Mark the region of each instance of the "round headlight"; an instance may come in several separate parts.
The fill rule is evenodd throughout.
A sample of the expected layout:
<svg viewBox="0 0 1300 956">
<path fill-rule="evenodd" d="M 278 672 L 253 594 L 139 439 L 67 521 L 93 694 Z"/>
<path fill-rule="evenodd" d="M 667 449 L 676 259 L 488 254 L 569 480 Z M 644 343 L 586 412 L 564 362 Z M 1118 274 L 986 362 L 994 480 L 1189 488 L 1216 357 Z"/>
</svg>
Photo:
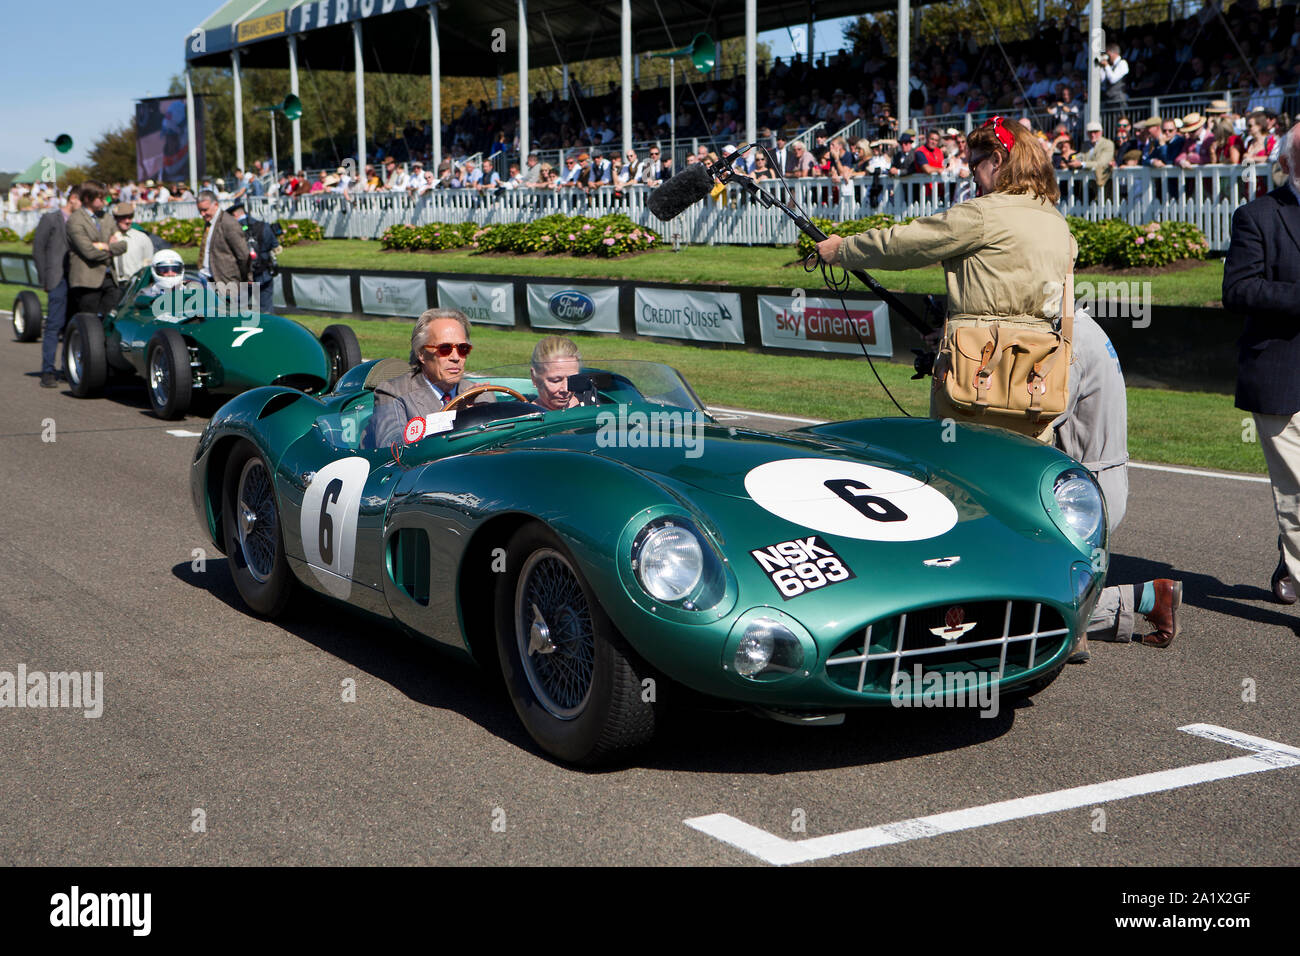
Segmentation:
<svg viewBox="0 0 1300 956">
<path fill-rule="evenodd" d="M 688 596 L 700 581 L 704 567 L 704 558 L 699 540 L 689 529 L 675 525 L 665 525 L 650 532 L 644 539 L 636 556 L 638 578 L 649 594 L 661 601 L 678 601 Z"/>
<path fill-rule="evenodd" d="M 1077 474 L 1066 474 L 1057 480 L 1053 490 L 1055 500 L 1071 530 L 1083 540 L 1091 542 L 1098 531 L 1104 516 L 1102 500 L 1096 484 L 1090 478 Z"/>
<path fill-rule="evenodd" d="M 779 621 L 769 617 L 759 617 L 747 626 L 736 649 L 733 662 L 736 672 L 742 677 L 755 678 L 764 673 L 783 674 L 794 673 L 802 667 L 804 657 L 802 645 L 790 629 Z"/>
</svg>

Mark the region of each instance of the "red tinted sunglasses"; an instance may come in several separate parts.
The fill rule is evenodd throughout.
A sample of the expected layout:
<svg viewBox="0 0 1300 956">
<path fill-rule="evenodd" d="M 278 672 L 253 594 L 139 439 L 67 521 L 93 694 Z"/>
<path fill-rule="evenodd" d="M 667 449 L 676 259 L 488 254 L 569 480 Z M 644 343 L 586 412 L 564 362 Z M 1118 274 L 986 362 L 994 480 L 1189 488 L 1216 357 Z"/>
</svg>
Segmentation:
<svg viewBox="0 0 1300 956">
<path fill-rule="evenodd" d="M 459 343 L 454 345 L 449 343 L 445 343 L 435 346 L 426 346 L 425 349 L 441 357 L 449 357 L 454 349 L 460 357 L 465 358 L 470 354 L 473 346 L 469 343 Z"/>
</svg>

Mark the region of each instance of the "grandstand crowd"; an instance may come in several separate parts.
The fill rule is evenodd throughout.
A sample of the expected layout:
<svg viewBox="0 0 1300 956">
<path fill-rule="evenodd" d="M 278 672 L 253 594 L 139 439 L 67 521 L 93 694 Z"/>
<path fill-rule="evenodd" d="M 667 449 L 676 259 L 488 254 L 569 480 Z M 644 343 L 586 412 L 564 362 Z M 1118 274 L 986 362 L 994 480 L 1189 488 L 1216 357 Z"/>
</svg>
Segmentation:
<svg viewBox="0 0 1300 956">
<path fill-rule="evenodd" d="M 898 129 L 896 71 L 888 36 L 875 24 L 855 44 L 815 66 L 796 57 L 759 65 L 759 140 L 773 150 L 773 161 L 754 150 L 735 165 L 755 179 L 825 177 L 837 182 L 864 176 L 942 174 L 959 185 L 953 199 L 970 190 L 964 114 L 977 124 L 996 112 L 1034 130 L 1057 169 L 1090 169 L 1103 186 L 1115 166 L 1184 167 L 1273 161 L 1300 95 L 1300 42 L 1294 5 L 1259 9 L 1255 0 L 1239 0 L 1226 10 L 1208 0 L 1195 16 L 1108 30 L 1108 51 L 1102 58 L 1102 105 L 1114 126 L 1106 130 L 1085 123 L 1089 47 L 1075 17 L 1046 21 L 1027 40 L 980 45 L 967 28 L 942 44 L 931 41 L 915 52 L 908 94 L 911 127 Z M 349 159 L 312 171 L 275 171 L 268 160 L 202 184 L 224 199 L 385 192 L 421 196 L 435 189 L 468 189 L 483 194 L 515 189 L 559 190 L 655 186 L 676 171 L 665 147 L 673 124 L 666 89 L 633 87 L 633 151 L 624 154 L 617 140 L 622 120 L 620 91 L 611 83 L 603 95 L 583 95 L 575 83 L 567 99 L 557 90 L 535 93 L 530 102 L 531 144 L 520 152 L 517 108 L 491 109 L 486 101 L 468 102 L 442 128 L 443 161 L 434 169 L 429 120 L 414 121 L 366 150 L 374 160 L 359 174 Z M 714 162 L 742 138 L 744 76 L 696 80 L 678 91 L 675 137 L 699 143 L 685 162 Z M 193 198 L 186 185 L 150 182 L 112 184 L 112 200 L 147 204 Z M 15 183 L 5 200 L 8 210 L 43 209 L 60 202 L 52 186 Z"/>
</svg>

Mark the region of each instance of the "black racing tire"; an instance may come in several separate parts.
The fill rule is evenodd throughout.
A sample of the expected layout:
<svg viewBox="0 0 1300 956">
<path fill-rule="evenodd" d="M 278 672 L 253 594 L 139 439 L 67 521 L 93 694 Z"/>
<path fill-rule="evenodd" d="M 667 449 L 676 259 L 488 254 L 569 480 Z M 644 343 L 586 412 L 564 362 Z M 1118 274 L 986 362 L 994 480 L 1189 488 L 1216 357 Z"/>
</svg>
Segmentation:
<svg viewBox="0 0 1300 956">
<path fill-rule="evenodd" d="M 41 338 L 43 313 L 39 300 L 35 293 L 29 290 L 21 290 L 16 297 L 12 311 L 12 324 L 15 340 L 22 342 L 34 342 Z"/>
<path fill-rule="evenodd" d="M 81 398 L 97 396 L 102 390 L 107 377 L 107 367 L 105 337 L 101 319 L 93 313 L 82 312 L 74 315 L 65 330 L 63 346 L 63 366 L 72 394 Z"/>
<path fill-rule="evenodd" d="M 332 388 L 344 374 L 362 361 L 361 350 L 354 331 L 348 325 L 336 324 L 325 328 L 321 334 L 320 341 L 330 361 L 330 374 L 329 387 Z"/>
<path fill-rule="evenodd" d="M 161 419 L 170 420 L 182 417 L 190 408 L 193 392 L 193 377 L 189 350 L 183 336 L 175 328 L 162 328 L 157 331 L 150 340 L 146 350 L 146 383 L 150 404 L 155 415 Z"/>
<path fill-rule="evenodd" d="M 1027 700 L 1035 696 L 1044 690 L 1058 678 L 1065 668 L 1065 662 L 1046 672 L 1028 683 L 1001 694 L 1004 700 L 1011 703 Z"/>
<path fill-rule="evenodd" d="M 557 535 L 540 523 L 520 527 L 508 544 L 505 572 L 497 585 L 495 607 L 497 649 L 503 677 L 512 702 L 527 732 L 545 752 L 565 762 L 587 766 L 605 762 L 649 741 L 655 730 L 655 705 L 643 699 L 643 680 L 653 672 L 625 643 L 599 604 L 577 564 Z"/>
<path fill-rule="evenodd" d="M 253 612 L 268 619 L 274 619 L 284 612 L 294 592 L 294 578 L 286 560 L 278 501 L 275 494 L 273 472 L 256 448 L 248 442 L 242 442 L 230 454 L 223 477 L 222 506 L 222 534 L 229 568 L 240 596 Z"/>
</svg>

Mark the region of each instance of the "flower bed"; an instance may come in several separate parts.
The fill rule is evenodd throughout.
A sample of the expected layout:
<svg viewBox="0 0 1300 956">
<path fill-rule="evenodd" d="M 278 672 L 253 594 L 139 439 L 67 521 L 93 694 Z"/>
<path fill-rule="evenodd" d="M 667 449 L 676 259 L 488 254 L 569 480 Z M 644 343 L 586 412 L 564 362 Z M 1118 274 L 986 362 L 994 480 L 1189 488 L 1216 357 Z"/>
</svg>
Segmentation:
<svg viewBox="0 0 1300 956">
<path fill-rule="evenodd" d="M 559 254 L 613 258 L 628 253 L 657 247 L 661 241 L 655 233 L 639 226 L 625 215 L 613 214 L 597 218 L 554 214 L 530 222 L 481 226 L 471 223 L 457 224 L 435 223 L 417 227 L 402 225 L 390 226 L 380 238 L 384 249 L 431 250 L 466 248 L 478 253 L 497 252 Z"/>
</svg>

